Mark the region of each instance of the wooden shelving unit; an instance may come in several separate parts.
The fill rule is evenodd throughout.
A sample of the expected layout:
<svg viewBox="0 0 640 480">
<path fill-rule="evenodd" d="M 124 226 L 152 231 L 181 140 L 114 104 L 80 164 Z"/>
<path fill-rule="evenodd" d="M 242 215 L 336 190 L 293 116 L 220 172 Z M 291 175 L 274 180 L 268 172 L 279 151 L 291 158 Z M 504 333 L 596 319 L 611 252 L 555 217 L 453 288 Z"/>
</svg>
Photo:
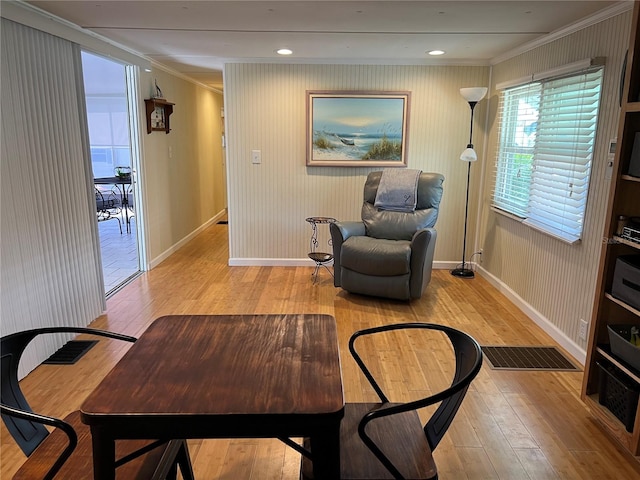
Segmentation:
<svg viewBox="0 0 640 480">
<path fill-rule="evenodd" d="M 604 406 L 599 403 L 599 378 L 601 374 L 597 362 L 612 365 L 623 378 L 640 389 L 640 373 L 617 358 L 610 352 L 607 325 L 620 324 L 640 324 L 640 311 L 610 295 L 616 260 L 620 255 L 640 254 L 640 244 L 628 240 L 615 235 L 618 216 L 640 217 L 640 179 L 627 174 L 636 131 L 640 133 L 640 31 L 638 27 L 640 12 L 640 3 L 634 1 L 634 9 L 622 98 L 621 113 L 618 131 L 618 141 L 613 168 L 613 174 L 609 194 L 607 217 L 603 239 L 599 273 L 588 345 L 582 392 L 582 397 L 594 415 L 621 445 L 640 460 L 640 401 L 635 413 L 635 421 L 632 431 L 628 432 L 622 422 Z"/>
</svg>

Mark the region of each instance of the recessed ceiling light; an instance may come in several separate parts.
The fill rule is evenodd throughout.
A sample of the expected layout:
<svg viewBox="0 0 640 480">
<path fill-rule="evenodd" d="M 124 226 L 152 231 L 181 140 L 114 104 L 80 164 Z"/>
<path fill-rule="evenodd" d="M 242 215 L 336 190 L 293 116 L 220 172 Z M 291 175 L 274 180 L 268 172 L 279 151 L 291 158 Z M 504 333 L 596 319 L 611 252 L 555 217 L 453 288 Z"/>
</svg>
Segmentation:
<svg viewBox="0 0 640 480">
<path fill-rule="evenodd" d="M 443 55 L 445 52 L 441 50 L 431 50 L 433 51 L 429 51 L 428 54 L 434 56 Z"/>
<path fill-rule="evenodd" d="M 291 50 L 287 48 L 282 48 L 275 51 L 280 55 L 290 55 L 293 53 L 292 50 Z"/>
</svg>

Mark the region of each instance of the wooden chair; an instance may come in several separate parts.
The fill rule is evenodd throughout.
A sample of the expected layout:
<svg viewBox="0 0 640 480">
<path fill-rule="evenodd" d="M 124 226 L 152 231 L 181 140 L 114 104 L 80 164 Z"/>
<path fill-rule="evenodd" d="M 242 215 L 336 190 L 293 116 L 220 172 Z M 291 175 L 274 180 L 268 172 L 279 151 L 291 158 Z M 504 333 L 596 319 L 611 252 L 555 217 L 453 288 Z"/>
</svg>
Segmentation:
<svg viewBox="0 0 640 480">
<path fill-rule="evenodd" d="M 432 455 L 454 418 L 471 382 L 479 372 L 482 364 L 482 351 L 477 342 L 467 334 L 447 326 L 423 323 L 409 323 L 387 325 L 359 331 L 350 337 L 349 350 L 368 381 L 380 399 L 380 403 L 346 403 L 345 414 L 341 424 L 340 447 L 342 480 L 437 479 L 437 470 Z M 442 331 L 448 338 L 455 353 L 455 373 L 451 384 L 448 388 L 421 399 L 404 403 L 391 403 L 356 350 L 355 343 L 358 338 L 390 331 L 420 329 Z M 417 410 L 440 403 L 425 425 L 421 423 Z M 311 458 L 303 457 L 301 478 L 313 479 Z"/>
<path fill-rule="evenodd" d="M 93 478 L 92 446 L 90 428 L 81 422 L 80 411 L 73 412 L 63 420 L 33 412 L 22 392 L 18 380 L 18 364 L 26 347 L 37 335 L 55 333 L 81 333 L 111 338 L 135 343 L 136 338 L 107 331 L 77 327 L 52 327 L 29 330 L 8 335 L 0 339 L 1 370 L 0 385 L 0 412 L 9 432 L 28 458 L 13 478 L 34 480 L 68 479 L 81 480 Z M 163 441 L 145 440 L 123 440 L 116 442 L 117 474 L 119 479 L 153 480 L 176 479 L 178 466 L 185 480 L 193 480 L 193 473 L 186 442 L 182 440 Z M 55 427 L 51 434 L 45 425 Z"/>
</svg>

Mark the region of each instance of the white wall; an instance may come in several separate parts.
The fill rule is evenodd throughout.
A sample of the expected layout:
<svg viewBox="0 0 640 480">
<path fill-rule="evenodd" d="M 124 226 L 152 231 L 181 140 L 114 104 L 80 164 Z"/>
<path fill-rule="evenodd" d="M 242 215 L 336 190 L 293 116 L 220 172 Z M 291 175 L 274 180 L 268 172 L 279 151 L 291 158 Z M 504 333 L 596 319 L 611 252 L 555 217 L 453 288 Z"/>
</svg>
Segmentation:
<svg viewBox="0 0 640 480">
<path fill-rule="evenodd" d="M 495 90 L 495 84 L 590 57 L 606 57 L 606 64 L 599 120 L 582 242 L 576 245 L 569 245 L 489 210 L 494 182 L 492 169 L 488 168 L 484 180 L 485 187 L 481 195 L 482 208 L 479 246 L 484 248 L 482 267 L 519 305 L 559 339 L 564 338 L 565 344 L 579 359 L 584 356 L 585 341 L 578 338 L 579 319 L 590 320 L 610 181 L 605 176 L 609 140 L 616 136 L 619 116 L 618 91 L 621 68 L 628 42 L 631 12 L 627 12 L 553 42 L 517 56 L 494 66 L 492 74 L 492 94 L 490 99 L 487 165 L 494 163 L 498 138 L 497 112 L 498 94 Z"/>
<path fill-rule="evenodd" d="M 444 193 L 437 228 L 436 261 L 455 263 L 461 259 L 467 164 L 458 159 L 468 142 L 470 111 L 468 104 L 459 94 L 460 87 L 489 86 L 489 67 L 377 66 L 237 64 L 227 64 L 225 68 L 225 111 L 227 123 L 229 188 L 230 258 L 231 265 L 254 264 L 286 265 L 306 262 L 311 230 L 305 219 L 310 216 L 328 216 L 343 220 L 359 220 L 365 177 L 373 168 L 307 167 L 305 163 L 306 147 L 306 90 L 346 90 L 411 91 L 408 155 L 408 167 L 441 173 L 445 176 Z M 483 151 L 483 129 L 479 120 L 473 133 L 479 153 Z M 479 186 L 481 161 L 472 167 L 474 193 Z M 262 165 L 252 165 L 250 156 L 253 149 L 262 151 Z M 484 119 L 485 102 L 478 105 L 476 119 Z M 321 232 L 321 245 L 329 237 Z M 471 219 L 475 216 L 473 201 Z"/>
</svg>

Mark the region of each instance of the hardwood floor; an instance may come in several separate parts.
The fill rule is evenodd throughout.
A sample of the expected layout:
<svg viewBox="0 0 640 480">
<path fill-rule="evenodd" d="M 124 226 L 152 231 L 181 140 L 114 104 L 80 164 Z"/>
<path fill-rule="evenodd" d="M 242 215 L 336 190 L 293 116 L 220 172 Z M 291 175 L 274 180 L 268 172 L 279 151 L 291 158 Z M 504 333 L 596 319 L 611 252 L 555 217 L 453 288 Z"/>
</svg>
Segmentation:
<svg viewBox="0 0 640 480">
<path fill-rule="evenodd" d="M 452 277 L 448 271 L 437 270 L 422 299 L 408 303 L 352 295 L 334 287 L 328 271 L 321 270 L 315 286 L 311 278 L 313 267 L 228 267 L 227 225 L 215 224 L 154 269 L 142 276 L 107 300 L 108 311 L 91 325 L 136 336 L 141 334 L 153 320 L 161 315 L 179 313 L 203 314 L 286 313 L 326 313 L 336 317 L 340 337 L 346 401 L 365 401 L 375 399 L 347 351 L 347 341 L 353 330 L 386 323 L 419 321 L 447 324 L 470 333 L 483 345 L 554 345 L 553 341 L 518 309 L 479 276 L 471 280 Z M 491 370 L 486 361 L 446 436 L 434 454 L 441 479 L 640 479 L 638 463 L 626 454 L 596 424 L 579 398 L 583 372 L 524 372 Z M 300 455 L 276 440 L 209 440 L 189 442 L 196 478 L 235 480 L 298 479 Z M 103 339 L 74 366 L 41 365 L 21 382 L 35 411 L 61 416 L 77 408 L 130 345 Z M 430 344 L 400 338 L 403 359 L 420 359 L 420 367 L 410 369 L 381 347 L 370 353 L 380 359 L 375 366 L 395 378 L 386 385 L 398 399 L 409 398 L 429 388 L 428 373 L 451 364 L 446 351 L 432 348 Z M 1 436 L 2 460 L 0 478 L 9 478 L 25 459 L 2 425 Z"/>
</svg>

